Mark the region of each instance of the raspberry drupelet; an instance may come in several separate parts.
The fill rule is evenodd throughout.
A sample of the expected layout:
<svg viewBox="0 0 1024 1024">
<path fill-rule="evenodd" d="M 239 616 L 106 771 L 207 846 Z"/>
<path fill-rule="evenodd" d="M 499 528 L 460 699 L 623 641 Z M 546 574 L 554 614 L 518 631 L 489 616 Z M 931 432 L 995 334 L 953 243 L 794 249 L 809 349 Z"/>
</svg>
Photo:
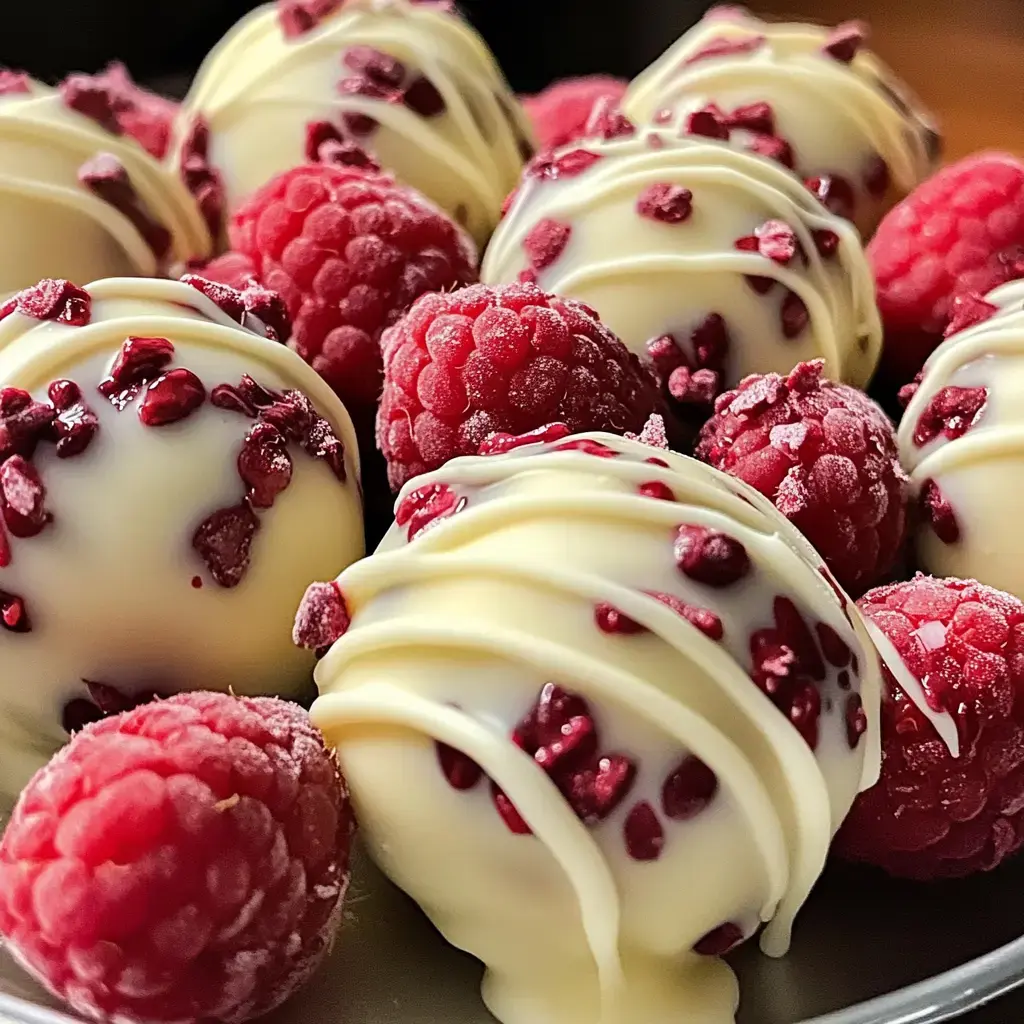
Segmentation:
<svg viewBox="0 0 1024 1024">
<path fill-rule="evenodd" d="M 858 602 L 885 662 L 881 724 L 883 751 L 881 781 L 858 797 L 836 841 L 842 857 L 877 865 L 894 875 L 918 879 L 956 878 L 995 867 L 1024 843 L 1024 605 L 1016 598 L 974 581 L 920 576 L 873 590 Z"/>
<path fill-rule="evenodd" d="M 355 412 L 372 407 L 381 394 L 380 336 L 422 293 L 456 288 L 476 280 L 476 249 L 470 238 L 448 217 L 419 194 L 375 170 L 324 164 L 299 166 L 275 178 L 240 206 L 228 229 L 235 255 L 218 261 L 219 272 L 236 287 L 240 282 L 229 277 L 255 275 L 263 284 L 284 296 L 294 326 L 289 345 L 314 367 Z"/>
<path fill-rule="evenodd" d="M 695 454 L 700 459 L 747 482 L 765 495 L 816 546 L 841 586 L 857 594 L 880 581 L 893 566 L 900 551 L 906 527 L 907 479 L 900 465 L 894 429 L 884 413 L 871 399 L 853 387 L 823 379 L 821 360 L 798 365 L 789 375 L 752 375 L 717 400 L 713 417 L 703 427 Z"/>
<path fill-rule="evenodd" d="M 97 1020 L 128 1020 L 144 1024 L 196 1021 L 241 1022 L 274 1009 L 309 977 L 333 941 L 349 879 L 349 855 L 354 826 L 346 785 L 319 734 L 300 707 L 272 698 L 252 699 L 200 692 L 152 703 L 84 728 L 27 786 L 0 842 L 0 933 L 19 962 L 78 1013 Z"/>
<path fill-rule="evenodd" d="M 388 460 L 390 485 L 396 490 L 413 476 L 437 468 L 454 456 L 476 454 L 482 442 L 494 432 L 521 434 L 556 421 L 575 431 L 597 429 L 620 433 L 640 430 L 660 401 L 655 379 L 588 306 L 546 293 L 526 283 L 494 287 L 477 285 L 448 294 L 425 294 L 382 339 L 386 383 L 377 419 L 377 444 Z"/>
<path fill-rule="evenodd" d="M 987 152 L 973 155 L 939 171 L 894 208 L 881 223 L 867 250 L 876 277 L 878 303 L 886 332 L 881 365 L 891 385 L 902 386 L 913 378 L 949 327 L 957 297 L 970 292 L 983 294 L 1013 279 L 1024 277 L 1024 163 L 1007 154 Z"/>
</svg>

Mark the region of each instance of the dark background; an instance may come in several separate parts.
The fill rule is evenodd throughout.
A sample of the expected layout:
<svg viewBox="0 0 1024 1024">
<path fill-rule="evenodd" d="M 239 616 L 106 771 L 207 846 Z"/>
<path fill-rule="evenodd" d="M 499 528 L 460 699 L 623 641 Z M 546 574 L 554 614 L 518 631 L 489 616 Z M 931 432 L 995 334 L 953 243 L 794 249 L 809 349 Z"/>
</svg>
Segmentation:
<svg viewBox="0 0 1024 1024">
<path fill-rule="evenodd" d="M 72 70 L 95 71 L 112 59 L 123 59 L 136 79 L 151 80 L 194 69 L 211 46 L 236 19 L 257 4 L 248 0 L 45 0 L 45 4 L 4 0 L 0 47 L 0 64 L 20 68 L 51 82 Z M 705 0 L 465 0 L 458 5 L 486 36 L 516 90 L 535 92 L 554 77 L 600 71 L 625 75 L 635 74 L 703 13 Z"/>
</svg>

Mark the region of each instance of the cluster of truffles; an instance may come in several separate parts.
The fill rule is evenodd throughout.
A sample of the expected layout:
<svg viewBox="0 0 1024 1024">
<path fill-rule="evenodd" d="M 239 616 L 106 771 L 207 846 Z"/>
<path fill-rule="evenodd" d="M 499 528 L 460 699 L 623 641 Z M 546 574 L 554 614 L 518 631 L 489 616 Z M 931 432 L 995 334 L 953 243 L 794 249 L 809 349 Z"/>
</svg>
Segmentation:
<svg viewBox="0 0 1024 1024">
<path fill-rule="evenodd" d="M 988 870 L 1024 844 L 1024 581 L 1015 526 L 1024 509 L 1013 480 L 1024 454 L 1015 410 L 1024 392 L 1024 164 L 987 153 L 934 174 L 939 138 L 926 111 L 867 49 L 863 25 L 764 24 L 738 8 L 715 9 L 634 81 L 571 80 L 522 106 L 482 40 L 446 0 L 279 0 L 246 16 L 208 56 L 181 106 L 139 90 L 119 65 L 48 88 L 17 72 L 0 72 L 0 207 L 7 235 L 0 267 L 0 812 L 22 791 L 0 843 L 0 935 L 13 956 L 82 1015 L 132 1024 L 239 1023 L 273 1009 L 308 978 L 334 941 L 347 884 L 355 812 L 371 856 L 453 943 L 485 962 L 484 1001 L 503 1024 L 729 1024 L 739 995 L 722 955 L 759 932 L 764 952 L 780 956 L 831 849 L 904 877 L 934 879 Z M 907 407 L 898 431 L 885 412 L 898 389 Z"/>
</svg>

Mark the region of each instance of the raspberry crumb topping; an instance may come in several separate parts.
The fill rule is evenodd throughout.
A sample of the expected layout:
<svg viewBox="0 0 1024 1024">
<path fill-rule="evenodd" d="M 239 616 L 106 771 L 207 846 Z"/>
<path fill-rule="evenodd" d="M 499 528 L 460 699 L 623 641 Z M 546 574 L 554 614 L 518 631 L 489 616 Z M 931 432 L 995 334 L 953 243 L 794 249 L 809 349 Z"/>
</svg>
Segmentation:
<svg viewBox="0 0 1024 1024">
<path fill-rule="evenodd" d="M 665 840 L 664 830 L 652 805 L 645 800 L 634 805 L 629 812 L 624 823 L 623 830 L 627 852 L 632 859 L 642 862 L 657 860 L 663 851 Z"/>
<path fill-rule="evenodd" d="M 848 219 L 853 217 L 856 206 L 856 198 L 853 186 L 845 177 L 837 174 L 828 174 L 806 178 L 804 183 L 810 192 L 833 214 Z"/>
<path fill-rule="evenodd" d="M 136 228 L 159 262 L 164 259 L 171 249 L 172 239 L 170 231 L 153 217 L 143 204 L 124 166 L 111 154 L 101 153 L 87 161 L 79 168 L 78 179 L 84 187 L 122 214 Z"/>
<path fill-rule="evenodd" d="M 467 791 L 473 789 L 480 782 L 484 775 L 482 768 L 465 754 L 443 743 L 437 742 L 435 746 L 440 767 L 450 786 L 457 791 Z M 501 804 L 498 811 L 504 815 Z M 513 831 L 519 830 L 510 825 Z"/>
<path fill-rule="evenodd" d="M 322 163 L 354 167 L 380 172 L 381 168 L 376 159 L 364 148 L 355 141 L 343 134 L 337 126 L 327 121 L 313 121 L 306 124 L 305 156 L 307 160 L 313 163 Z"/>
<path fill-rule="evenodd" d="M 294 39 L 311 31 L 344 5 L 345 0 L 278 0 L 277 6 L 279 23 L 286 39 Z"/>
<path fill-rule="evenodd" d="M 722 588 L 730 586 L 742 579 L 751 571 L 751 564 L 745 548 L 739 541 L 723 533 L 700 526 L 683 524 L 677 528 L 674 543 L 674 552 L 677 566 L 687 577 L 711 587 Z"/>
<path fill-rule="evenodd" d="M 136 398 L 144 385 L 160 374 L 173 358 L 174 346 L 169 340 L 162 338 L 129 337 L 122 346 L 107 377 L 98 385 L 97 390 L 120 411 Z"/>
<path fill-rule="evenodd" d="M 704 60 L 751 53 L 755 52 L 765 44 L 766 37 L 759 34 L 742 37 L 718 36 L 709 41 L 706 45 L 686 59 L 683 66 L 688 66 Z"/>
<path fill-rule="evenodd" d="M 678 224 L 688 220 L 692 212 L 692 194 L 689 189 L 669 183 L 658 183 L 647 187 L 641 194 L 637 202 L 637 210 L 642 217 L 668 224 Z"/>
<path fill-rule="evenodd" d="M 9 632 L 16 633 L 26 633 L 31 632 L 31 625 L 24 600 L 16 595 L 0 590 L 0 627 Z"/>
<path fill-rule="evenodd" d="M 685 128 L 685 133 L 725 141 L 729 141 L 730 131 L 722 111 L 714 104 L 710 104 L 705 107 L 692 112 L 687 117 Z"/>
<path fill-rule="evenodd" d="M 744 940 L 743 930 L 735 923 L 727 922 L 703 936 L 694 946 L 694 951 L 700 955 L 709 956 L 722 956 Z"/>
<path fill-rule="evenodd" d="M 920 416 L 913 437 L 916 446 L 923 446 L 941 435 L 950 441 L 962 436 L 978 422 L 984 410 L 988 395 L 986 387 L 962 387 L 946 386 L 936 393 Z"/>
<path fill-rule="evenodd" d="M 88 292 L 66 280 L 44 279 L 38 283 L 14 295 L 0 306 L 0 321 L 15 312 L 41 321 L 50 320 L 71 326 L 86 326 L 91 320 L 91 297 Z"/>
<path fill-rule="evenodd" d="M 522 245 L 533 271 L 541 271 L 556 262 L 561 255 L 571 236 L 571 226 L 550 218 L 545 218 L 538 222 L 530 231 L 524 239 Z"/>
<path fill-rule="evenodd" d="M 141 396 L 138 407 L 138 415 L 143 424 L 150 427 L 164 426 L 184 420 L 203 405 L 206 399 L 206 392 L 202 383 L 196 375 L 187 369 L 179 368 L 160 375 L 148 383 Z"/>
<path fill-rule="evenodd" d="M 662 812 L 670 819 L 676 821 L 688 821 L 700 814 L 710 805 L 718 792 L 718 780 L 716 775 L 703 761 L 692 755 L 687 755 L 666 778 L 663 784 L 661 798 Z"/>
<path fill-rule="evenodd" d="M 326 583 L 313 583 L 307 589 L 297 612 L 292 635 L 296 646 L 320 652 L 325 651 L 346 633 L 351 621 L 347 603 L 339 585 L 336 581 Z"/>
<path fill-rule="evenodd" d="M 495 432 L 487 436 L 481 443 L 478 454 L 484 456 L 504 454 L 515 449 L 535 444 L 549 443 L 563 439 L 570 434 L 569 428 L 563 423 L 553 423 L 522 434 L 515 435 L 505 432 Z"/>
<path fill-rule="evenodd" d="M 937 537 L 946 544 L 955 544 L 960 538 L 960 529 L 951 505 L 934 480 L 926 480 L 920 492 L 919 502 L 924 519 L 929 522 Z"/>
<path fill-rule="evenodd" d="M 945 329 L 944 336 L 949 337 L 953 335 L 990 319 L 999 312 L 999 308 L 976 292 L 966 292 L 955 297 L 952 302 L 949 323 Z"/>
<path fill-rule="evenodd" d="M 179 170 L 183 183 L 196 202 L 203 218 L 213 238 L 218 238 L 223 228 L 226 206 L 226 194 L 220 173 L 211 165 L 209 155 L 210 133 L 208 124 L 202 116 L 197 115 L 193 119 L 182 144 L 179 166 Z"/>
<path fill-rule="evenodd" d="M 5 68 L 0 68 L 0 96 L 31 93 L 31 78 L 26 72 Z"/>
<path fill-rule="evenodd" d="M 881 707 L 882 764 L 880 781 L 857 799 L 837 839 L 836 850 L 844 857 L 877 865 L 895 875 L 923 880 L 957 877 L 991 869 L 1020 847 L 1024 834 L 1024 711 L 1018 698 L 1024 679 L 1024 605 L 1016 598 L 976 582 L 920 576 L 870 591 L 859 601 L 860 610 L 891 643 L 902 662 L 898 673 L 883 665 L 884 692 Z M 902 688 L 907 674 L 918 683 L 932 712 L 950 718 L 960 745 L 955 757 L 930 720 Z M 853 701 L 847 707 L 852 734 L 860 728 L 860 710 Z"/>
<path fill-rule="evenodd" d="M 190 693 L 138 707 L 84 728 L 27 786 L 0 841 L 0 934 L 21 963 L 80 1016 L 105 1020 L 242 1022 L 269 1013 L 310 977 L 333 943 L 350 874 L 350 848 L 355 827 L 347 790 L 336 763 L 304 711 L 292 704 L 271 698 L 238 698 L 223 694 Z"/>
<path fill-rule="evenodd" d="M 244 288 L 239 289 L 192 274 L 186 274 L 180 280 L 201 292 L 229 317 L 248 330 L 274 341 L 287 341 L 291 333 L 291 321 L 283 298 L 276 292 L 263 287 L 254 281 L 247 283 Z"/>
<path fill-rule="evenodd" d="M 250 506 L 244 502 L 238 505 L 218 510 L 206 518 L 196 529 L 192 539 L 192 546 L 204 563 L 217 584 L 226 589 L 237 587 L 242 581 L 250 565 L 252 544 L 260 523 Z"/>
<path fill-rule="evenodd" d="M 725 633 L 720 617 L 708 609 L 688 604 L 674 595 L 653 591 L 644 591 L 646 595 L 666 605 L 696 628 L 713 640 L 720 641 Z M 647 632 L 647 627 L 636 622 L 610 604 L 602 601 L 595 608 L 594 618 L 598 629 L 607 634 L 635 635 Z"/>
<path fill-rule="evenodd" d="M 524 176 L 553 181 L 577 177 L 603 158 L 601 154 L 582 148 L 578 148 L 556 155 L 549 152 L 539 154 L 524 170 Z"/>
<path fill-rule="evenodd" d="M 736 240 L 735 245 L 736 249 L 742 251 L 757 252 L 762 256 L 784 266 L 789 264 L 798 254 L 803 255 L 794 231 L 789 225 L 780 220 L 768 220 L 756 229 L 753 235 L 745 236 Z"/>
<path fill-rule="evenodd" d="M 840 63 L 848 64 L 852 62 L 863 45 L 867 37 L 867 28 L 863 22 L 851 21 L 839 25 L 831 31 L 825 43 L 822 47 L 822 52 Z"/>
<path fill-rule="evenodd" d="M 459 497 L 449 485 L 439 483 L 416 489 L 407 494 L 399 504 L 396 511 L 396 524 L 401 527 L 408 526 L 407 537 L 410 542 L 426 530 L 442 520 L 455 515 L 467 506 L 467 498 Z"/>
</svg>

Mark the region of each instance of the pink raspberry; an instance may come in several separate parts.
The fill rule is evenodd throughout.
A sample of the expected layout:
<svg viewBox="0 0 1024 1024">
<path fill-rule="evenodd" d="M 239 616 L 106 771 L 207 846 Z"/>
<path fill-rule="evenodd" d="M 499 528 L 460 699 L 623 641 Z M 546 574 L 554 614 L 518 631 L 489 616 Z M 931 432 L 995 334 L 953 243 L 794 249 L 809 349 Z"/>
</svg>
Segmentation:
<svg viewBox="0 0 1024 1024">
<path fill-rule="evenodd" d="M 952 305 L 957 296 L 970 291 L 984 294 L 1006 281 L 1024 276 L 1024 164 L 1010 155 L 989 152 L 975 155 L 945 168 L 916 189 L 884 218 L 867 250 L 876 277 L 878 302 L 885 328 L 883 368 L 893 384 L 902 385 L 911 380 L 940 341 L 950 321 Z"/>
<path fill-rule="evenodd" d="M 523 106 L 533 126 L 540 150 L 556 148 L 579 138 L 584 134 L 592 110 L 599 100 L 607 100 L 616 106 L 625 94 L 628 83 L 624 80 L 605 75 L 592 75 L 562 80 L 554 83 L 538 94 L 522 98 Z"/>
<path fill-rule="evenodd" d="M 424 292 L 455 288 L 476 280 L 476 250 L 471 240 L 453 221 L 416 192 L 371 169 L 324 164 L 297 167 L 278 176 L 242 204 L 229 228 L 236 268 L 244 268 L 244 256 L 261 283 L 284 297 L 294 326 L 289 345 L 318 371 L 353 411 L 374 407 L 381 389 L 380 335 Z"/>
<path fill-rule="evenodd" d="M 947 722 L 959 741 L 958 757 L 904 689 L 898 676 L 886 667 L 881 722 L 883 756 L 880 782 L 857 799 L 835 842 L 840 856 L 880 866 L 892 874 L 921 880 L 958 877 L 993 868 L 1024 843 L 1024 671 L 1024 604 L 1016 598 L 976 582 L 922 576 L 869 591 L 858 603 L 862 612 L 888 638 L 900 656 L 902 667 L 919 685 L 930 709 Z"/>
<path fill-rule="evenodd" d="M 907 478 L 900 466 L 894 429 L 880 408 L 860 390 L 821 378 L 823 360 L 799 364 L 785 379 L 778 374 L 752 375 L 716 400 L 714 416 L 702 427 L 696 457 L 747 482 L 769 498 L 814 544 L 841 585 L 856 594 L 882 579 L 893 565 L 902 545 L 906 524 Z"/>
<path fill-rule="evenodd" d="M 654 378 L 585 304 L 543 293 L 537 286 L 525 283 L 493 287 L 476 285 L 452 293 L 424 295 L 383 338 L 385 384 L 377 421 L 377 444 L 388 461 L 389 481 L 396 490 L 412 477 L 437 467 L 454 456 L 476 454 L 482 441 L 493 432 L 522 434 L 555 421 L 565 424 L 572 433 L 586 430 L 639 431 L 660 401 Z"/>
<path fill-rule="evenodd" d="M 86 727 L 27 785 L 0 842 L 0 932 L 17 960 L 76 1012 L 89 1018 L 160 1024 L 193 1020 L 240 1022 L 272 1010 L 309 977 L 334 938 L 349 877 L 349 852 L 354 826 L 345 784 L 319 733 L 299 707 L 274 699 L 194 692 L 149 704 Z"/>
</svg>

